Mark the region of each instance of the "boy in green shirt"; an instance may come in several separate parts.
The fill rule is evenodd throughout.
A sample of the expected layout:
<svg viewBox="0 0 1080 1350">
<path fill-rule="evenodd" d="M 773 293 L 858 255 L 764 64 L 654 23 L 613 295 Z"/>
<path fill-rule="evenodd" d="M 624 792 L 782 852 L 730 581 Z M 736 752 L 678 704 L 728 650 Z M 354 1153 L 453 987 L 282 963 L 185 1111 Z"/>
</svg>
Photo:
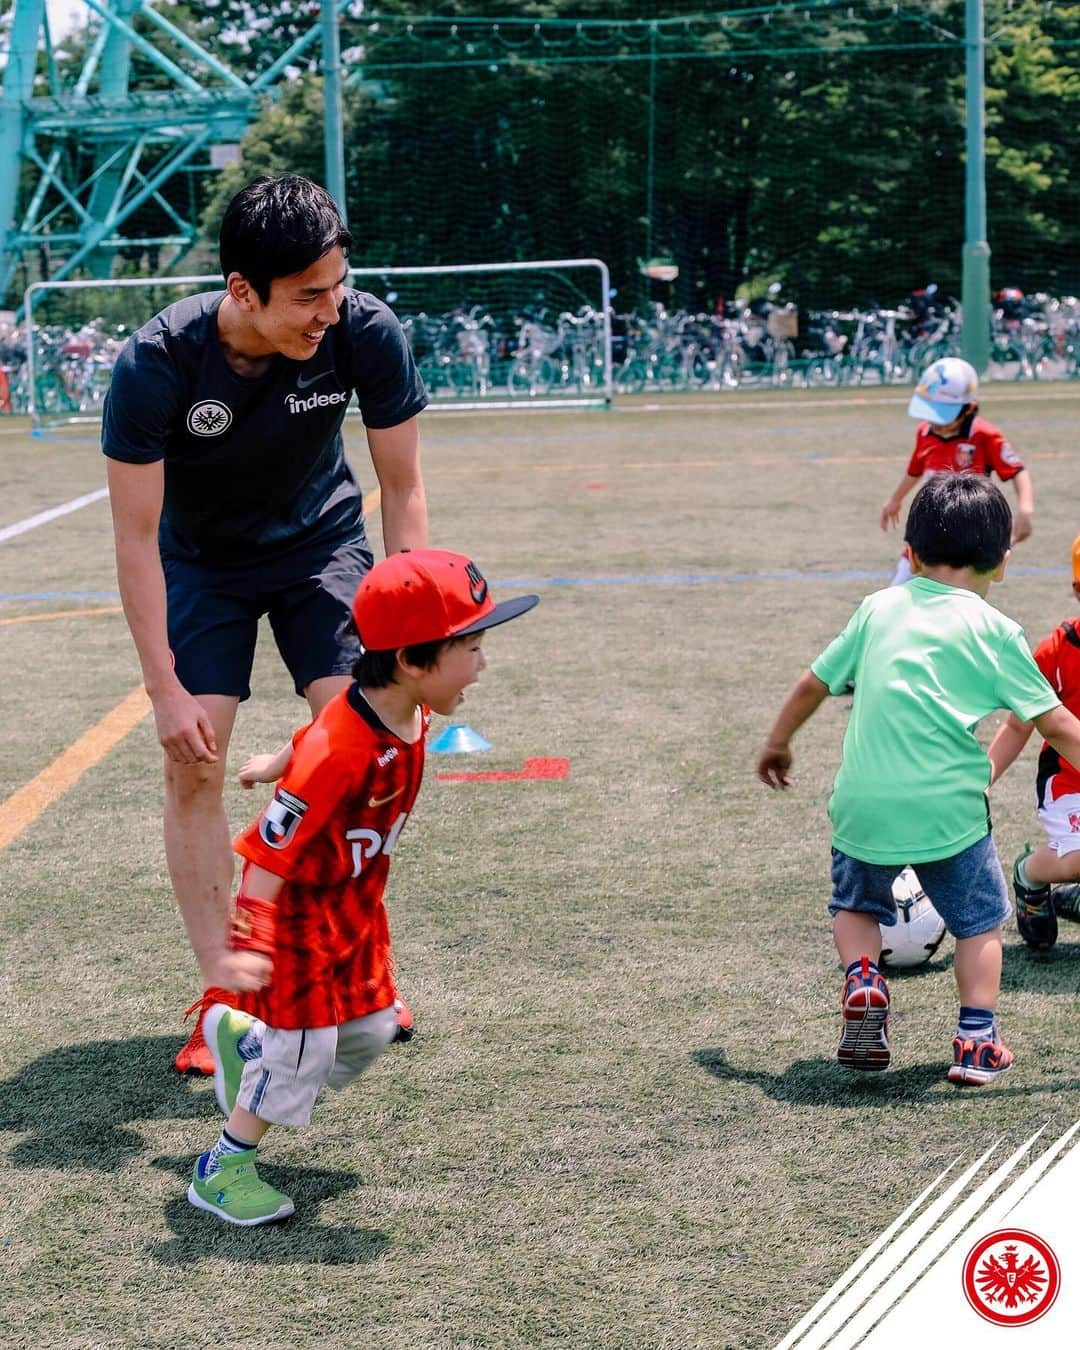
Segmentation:
<svg viewBox="0 0 1080 1350">
<path fill-rule="evenodd" d="M 986 795 L 991 764 L 973 733 L 983 717 L 1003 707 L 1029 722 L 1068 760 L 1080 755 L 1080 722 L 1065 709 L 1036 666 L 1019 626 L 986 602 L 989 585 L 1003 577 L 1012 529 L 1010 508 L 1000 491 L 982 476 L 940 473 L 930 477 L 912 502 L 904 537 L 914 576 L 910 584 L 867 595 L 846 626 L 794 685 L 779 714 L 757 765 L 757 777 L 773 789 L 790 786 L 791 737 L 830 694 L 844 694 L 853 682 L 854 698 L 829 810 L 832 827 L 833 936 L 845 970 L 838 1061 L 846 1069 L 884 1070 L 890 1061 L 888 985 L 878 970 L 882 925 L 896 924 L 891 882 L 905 865 L 912 864 L 956 941 L 954 968 L 961 1004 L 948 1079 L 957 1084 L 985 1085 L 1010 1067 L 1013 1059 L 994 1022 L 1002 963 L 1002 923 L 1012 909 L 992 838 Z"/>
</svg>

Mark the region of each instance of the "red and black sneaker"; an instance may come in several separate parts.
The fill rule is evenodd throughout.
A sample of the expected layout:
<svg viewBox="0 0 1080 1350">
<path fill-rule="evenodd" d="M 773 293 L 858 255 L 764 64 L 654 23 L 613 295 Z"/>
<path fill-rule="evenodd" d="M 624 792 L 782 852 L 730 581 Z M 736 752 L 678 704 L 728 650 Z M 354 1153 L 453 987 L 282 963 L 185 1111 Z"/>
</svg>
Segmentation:
<svg viewBox="0 0 1080 1350">
<path fill-rule="evenodd" d="M 213 1058 L 204 1038 L 204 1021 L 207 1010 L 216 1003 L 227 1003 L 231 1000 L 228 992 L 217 988 L 211 988 L 204 991 L 203 995 L 187 1009 L 184 1015 L 185 1020 L 197 1011 L 198 1015 L 195 1026 L 188 1040 L 175 1057 L 174 1066 L 179 1073 L 190 1073 L 212 1077 L 215 1070 Z"/>
<path fill-rule="evenodd" d="M 887 982 L 873 966 L 868 956 L 862 956 L 860 969 L 851 973 L 845 980 L 842 997 L 842 1029 L 837 1051 L 837 1060 L 842 1067 L 860 1071 L 881 1071 L 889 1066 L 891 1055 L 888 1037 L 890 997 Z"/>
<path fill-rule="evenodd" d="M 414 1019 L 411 1009 L 399 995 L 395 997 L 393 1005 L 397 1020 L 398 1027 L 394 1040 L 398 1042 L 407 1042 L 413 1037 L 415 1030 Z"/>
<path fill-rule="evenodd" d="M 955 1084 L 980 1086 L 991 1082 L 1011 1067 L 1014 1057 L 1011 1051 L 1004 1045 L 996 1028 L 993 1035 L 976 1039 L 953 1038 L 953 1063 L 947 1074 L 948 1080 Z"/>
</svg>

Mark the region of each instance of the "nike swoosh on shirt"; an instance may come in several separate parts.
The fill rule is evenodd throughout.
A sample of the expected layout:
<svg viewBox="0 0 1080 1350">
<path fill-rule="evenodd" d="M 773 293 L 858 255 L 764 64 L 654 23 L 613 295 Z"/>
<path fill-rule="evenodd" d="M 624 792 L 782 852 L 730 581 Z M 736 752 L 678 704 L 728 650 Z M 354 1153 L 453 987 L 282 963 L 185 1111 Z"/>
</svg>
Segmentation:
<svg viewBox="0 0 1080 1350">
<path fill-rule="evenodd" d="M 305 389 L 334 372 L 329 369 L 320 372 L 306 379 L 301 375 L 297 375 L 296 387 L 301 390 Z"/>
<path fill-rule="evenodd" d="M 370 797 L 368 805 L 370 809 L 374 809 L 391 801 L 402 793 L 404 787 L 399 787 L 398 789 L 387 796 L 382 798 Z"/>
</svg>

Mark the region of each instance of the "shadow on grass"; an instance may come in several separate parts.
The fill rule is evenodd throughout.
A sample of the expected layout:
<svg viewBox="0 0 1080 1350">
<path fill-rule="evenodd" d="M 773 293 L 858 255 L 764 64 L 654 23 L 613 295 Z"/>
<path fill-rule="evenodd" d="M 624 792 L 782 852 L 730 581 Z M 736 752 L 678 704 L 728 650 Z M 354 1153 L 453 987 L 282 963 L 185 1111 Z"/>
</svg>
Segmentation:
<svg viewBox="0 0 1080 1350">
<path fill-rule="evenodd" d="M 121 1041 L 101 1041 L 65 1046 L 46 1052 L 0 1084 L 0 1129 L 26 1134 L 8 1153 L 13 1166 L 23 1168 L 82 1168 L 115 1172 L 146 1149 L 145 1139 L 124 1122 L 163 1119 L 212 1120 L 217 1110 L 209 1093 L 194 1093 L 190 1084 L 172 1070 L 171 1060 L 178 1047 L 176 1037 L 135 1037 Z"/>
<path fill-rule="evenodd" d="M 1080 978 L 1080 943 L 1076 939 L 1076 926 L 1062 923 L 1059 930 L 1059 939 L 1050 951 L 1033 950 L 1025 945 L 1006 945 L 1004 952 L 1002 983 L 1005 989 L 1032 988 L 1039 992 L 1055 994 L 1059 993 L 1075 996 Z"/>
<path fill-rule="evenodd" d="M 930 1063 L 911 1065 L 878 1073 L 858 1073 L 841 1069 L 831 1057 L 794 1062 L 778 1075 L 732 1066 L 720 1048 L 702 1048 L 690 1056 L 702 1068 L 720 1081 L 737 1081 L 757 1087 L 774 1100 L 818 1107 L 851 1106 L 886 1108 L 917 1101 L 926 1106 L 954 1102 L 957 1092 L 962 1097 L 1023 1098 L 1032 1100 L 1044 1094 L 1072 1093 L 1080 1089 L 1080 1078 L 1049 1079 L 1034 1083 L 1017 1076 L 1015 1068 L 1002 1081 L 980 1087 L 951 1085 L 946 1079 L 946 1062 L 942 1057 Z"/>
<path fill-rule="evenodd" d="M 758 1087 L 768 1096 L 778 1101 L 825 1107 L 849 1105 L 890 1107 L 901 1101 L 922 1100 L 930 1089 L 943 1081 L 944 1071 L 941 1060 L 873 1074 L 853 1073 L 840 1069 L 834 1060 L 818 1058 L 793 1062 L 781 1073 L 776 1074 L 735 1066 L 729 1063 L 723 1050 L 718 1048 L 704 1048 L 693 1052 L 692 1058 L 702 1068 L 719 1080 L 743 1082 Z"/>
<path fill-rule="evenodd" d="M 359 1178 L 347 1173 L 292 1167 L 281 1168 L 260 1162 L 259 1175 L 294 1199 L 296 1214 L 286 1222 L 247 1229 L 231 1226 L 189 1204 L 182 1194 L 164 1206 L 164 1219 L 176 1236 L 147 1249 L 152 1260 L 166 1266 L 188 1266 L 215 1259 L 267 1265 L 362 1265 L 380 1258 L 390 1246 L 390 1238 L 380 1230 L 342 1226 L 324 1227 L 311 1220 L 321 1203 L 357 1187 Z M 157 1158 L 151 1165 L 174 1173 L 185 1184 L 191 1179 L 191 1159 Z"/>
<path fill-rule="evenodd" d="M 155 1158 L 151 1165 L 177 1173 L 179 1194 L 164 1206 L 165 1220 L 176 1236 L 149 1249 L 150 1258 L 164 1265 L 185 1266 L 213 1257 L 269 1264 L 362 1264 L 379 1258 L 391 1240 L 377 1229 L 320 1226 L 311 1219 L 322 1202 L 355 1188 L 359 1179 L 349 1172 L 265 1166 L 266 1179 L 284 1188 L 296 1203 L 297 1215 L 286 1224 L 254 1229 L 233 1228 L 189 1205 L 184 1196 L 196 1152 L 219 1125 L 220 1117 L 208 1082 L 199 1089 L 172 1069 L 172 1059 L 180 1045 L 175 1037 L 136 1037 L 122 1041 L 99 1041 L 61 1047 L 45 1053 L 0 1084 L 0 1129 L 24 1134 L 7 1155 L 13 1167 L 117 1172 L 146 1153 L 145 1135 L 127 1126 L 127 1122 L 194 1120 L 203 1127 L 188 1159 Z"/>
</svg>

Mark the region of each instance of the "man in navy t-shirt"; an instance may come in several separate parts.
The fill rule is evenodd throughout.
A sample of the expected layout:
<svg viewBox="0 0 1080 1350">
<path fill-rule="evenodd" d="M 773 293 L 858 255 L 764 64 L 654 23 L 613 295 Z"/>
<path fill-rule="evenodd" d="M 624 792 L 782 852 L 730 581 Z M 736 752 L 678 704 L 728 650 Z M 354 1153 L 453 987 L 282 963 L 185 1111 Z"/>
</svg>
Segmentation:
<svg viewBox="0 0 1080 1350">
<path fill-rule="evenodd" d="M 307 179 L 293 176 L 255 179 L 232 200 L 223 219 L 220 244 L 225 291 L 188 297 L 165 309 L 129 339 L 117 363 L 105 407 L 103 426 L 120 592 L 165 753 L 165 847 L 172 883 L 203 978 L 205 1008 L 224 990 L 241 989 L 226 938 L 234 859 L 222 799 L 226 753 L 239 701 L 247 699 L 259 618 L 267 613 L 281 655 L 314 716 L 348 680 L 359 646 L 347 626 L 358 581 L 372 563 L 359 488 L 344 455 L 341 427 L 349 401 L 356 394 L 379 487 L 385 553 L 427 544 L 427 510 L 420 468 L 418 418 L 428 399 L 399 322 L 381 300 L 345 286 L 350 237 L 329 194 Z M 178 1069 L 212 1072 L 200 1016 L 194 1035 L 177 1057 Z"/>
</svg>

